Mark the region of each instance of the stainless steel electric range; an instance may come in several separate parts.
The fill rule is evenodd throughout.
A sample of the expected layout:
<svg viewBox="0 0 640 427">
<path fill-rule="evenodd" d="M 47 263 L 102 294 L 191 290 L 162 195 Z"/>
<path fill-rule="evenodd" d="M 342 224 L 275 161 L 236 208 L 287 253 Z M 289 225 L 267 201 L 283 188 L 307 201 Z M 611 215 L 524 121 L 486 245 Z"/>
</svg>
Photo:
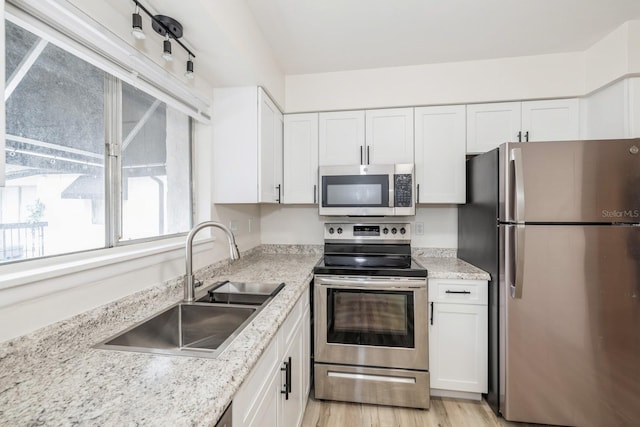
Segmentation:
<svg viewBox="0 0 640 427">
<path fill-rule="evenodd" d="M 314 269 L 314 362 L 315 398 L 322 399 L 423 408 L 429 408 L 427 289 L 427 270 L 412 259 L 410 223 L 325 223 L 324 256 Z"/>
</svg>

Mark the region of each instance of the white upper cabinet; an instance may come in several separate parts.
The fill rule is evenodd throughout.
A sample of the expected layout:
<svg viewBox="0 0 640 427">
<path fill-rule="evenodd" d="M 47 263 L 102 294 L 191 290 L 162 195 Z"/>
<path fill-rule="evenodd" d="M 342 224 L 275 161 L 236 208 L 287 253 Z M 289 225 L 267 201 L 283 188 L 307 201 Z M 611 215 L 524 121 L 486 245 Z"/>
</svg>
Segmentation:
<svg viewBox="0 0 640 427">
<path fill-rule="evenodd" d="M 365 140 L 366 144 L 363 164 L 381 164 L 414 163 L 414 125 L 413 108 L 397 108 L 392 109 L 366 110 L 365 119 L 366 127 Z"/>
<path fill-rule="evenodd" d="M 262 89 L 257 87 L 235 87 L 214 89 L 213 114 L 213 183 L 214 203 L 278 203 L 282 193 L 283 171 L 282 172 L 283 117 L 278 108 Z"/>
<path fill-rule="evenodd" d="M 365 132 L 365 115 L 364 111 L 344 111 L 340 112 L 331 112 L 319 113 L 319 165 L 344 165 L 361 164 L 364 156 Z"/>
<path fill-rule="evenodd" d="M 302 204 L 317 203 L 318 157 L 318 113 L 305 113 L 301 114 L 289 114 L 284 116 L 284 184 L 283 203 L 292 204 Z"/>
<path fill-rule="evenodd" d="M 465 164 L 466 112 L 464 104 L 455 106 L 429 107 L 415 108 L 415 171 L 417 187 L 417 194 L 416 198 L 418 203 L 465 203 Z"/>
<path fill-rule="evenodd" d="M 579 99 L 563 99 L 561 100 L 532 101 L 522 102 L 522 123 L 521 127 L 523 132 L 522 141 L 546 141 L 569 140 L 576 140 L 580 138 L 579 105 Z"/>
<path fill-rule="evenodd" d="M 258 92 L 259 104 L 258 103 L 259 117 L 259 123 L 258 127 L 260 133 L 258 146 L 259 154 L 259 174 L 260 178 L 258 182 L 259 190 L 259 202 L 274 203 L 280 203 L 282 198 L 283 182 L 283 115 L 264 91 L 260 88 Z"/>
<path fill-rule="evenodd" d="M 480 153 L 488 151 L 505 142 L 512 142 L 566 140 L 580 139 L 579 99 L 560 99 L 556 100 L 479 104 L 467 105 L 467 153 Z"/>
<path fill-rule="evenodd" d="M 521 128 L 521 102 L 509 102 L 507 103 L 475 104 L 467 105 L 467 147 L 466 151 L 469 153 L 482 153 L 490 150 L 505 142 L 516 141 Z"/>
<path fill-rule="evenodd" d="M 640 78 L 635 77 L 622 80 L 598 91 L 586 98 L 584 111 L 583 126 L 585 130 L 585 137 L 589 139 L 601 139 L 634 138 L 640 137 Z"/>
<path fill-rule="evenodd" d="M 361 111 L 327 112 L 319 114 L 319 165 L 325 165 L 382 164 L 401 163 L 414 163 L 413 108 L 399 108 Z"/>
</svg>

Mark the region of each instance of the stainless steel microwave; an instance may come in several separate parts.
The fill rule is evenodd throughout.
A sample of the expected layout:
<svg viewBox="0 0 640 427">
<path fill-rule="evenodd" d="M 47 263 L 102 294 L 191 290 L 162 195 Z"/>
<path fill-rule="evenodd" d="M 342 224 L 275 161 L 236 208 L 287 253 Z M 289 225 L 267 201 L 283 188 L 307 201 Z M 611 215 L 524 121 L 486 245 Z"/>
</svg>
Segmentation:
<svg viewBox="0 0 640 427">
<path fill-rule="evenodd" d="M 320 166 L 319 170 L 320 182 L 320 193 L 319 214 L 327 216 L 402 216 L 415 215 L 415 193 L 414 164 L 391 164 L 387 165 L 362 165 Z"/>
</svg>

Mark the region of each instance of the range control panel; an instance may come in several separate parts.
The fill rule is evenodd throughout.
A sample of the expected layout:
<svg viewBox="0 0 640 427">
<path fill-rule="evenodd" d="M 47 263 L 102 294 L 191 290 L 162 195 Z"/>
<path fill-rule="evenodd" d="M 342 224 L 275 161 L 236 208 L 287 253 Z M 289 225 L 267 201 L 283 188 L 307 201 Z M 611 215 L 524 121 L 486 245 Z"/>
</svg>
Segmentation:
<svg viewBox="0 0 640 427">
<path fill-rule="evenodd" d="M 371 240 L 384 241 L 396 241 L 411 242 L 411 232 L 409 223 L 324 223 L 324 240 L 350 240 L 367 241 Z"/>
</svg>

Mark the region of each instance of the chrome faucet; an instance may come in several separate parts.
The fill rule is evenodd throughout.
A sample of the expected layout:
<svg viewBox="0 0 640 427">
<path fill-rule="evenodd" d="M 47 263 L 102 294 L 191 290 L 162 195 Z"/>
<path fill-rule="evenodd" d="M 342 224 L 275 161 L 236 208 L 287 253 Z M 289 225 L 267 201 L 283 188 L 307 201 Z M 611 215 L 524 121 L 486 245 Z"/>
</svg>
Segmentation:
<svg viewBox="0 0 640 427">
<path fill-rule="evenodd" d="M 195 226 L 188 234 L 186 244 L 186 274 L 184 280 L 184 301 L 188 303 L 193 302 L 195 298 L 195 291 L 192 261 L 193 245 L 193 240 L 196 234 L 202 229 L 210 227 L 218 228 L 224 231 L 228 240 L 231 260 L 238 260 L 240 257 L 239 251 L 235 241 L 235 237 L 230 229 L 221 223 L 214 221 L 205 221 Z"/>
</svg>

